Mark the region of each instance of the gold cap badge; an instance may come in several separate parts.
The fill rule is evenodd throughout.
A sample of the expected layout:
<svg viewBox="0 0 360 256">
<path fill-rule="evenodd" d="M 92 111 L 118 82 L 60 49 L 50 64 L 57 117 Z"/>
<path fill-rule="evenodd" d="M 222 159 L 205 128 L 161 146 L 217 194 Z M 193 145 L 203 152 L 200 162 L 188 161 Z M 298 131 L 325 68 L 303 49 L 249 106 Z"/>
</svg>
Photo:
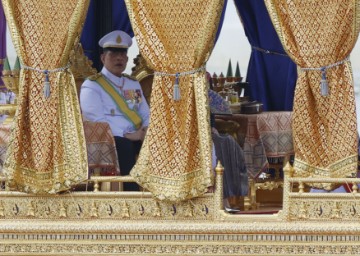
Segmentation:
<svg viewBox="0 0 360 256">
<path fill-rule="evenodd" d="M 119 34 L 116 39 L 116 43 L 120 43 L 119 44 L 123 41 L 122 40 L 120 36 Z"/>
</svg>

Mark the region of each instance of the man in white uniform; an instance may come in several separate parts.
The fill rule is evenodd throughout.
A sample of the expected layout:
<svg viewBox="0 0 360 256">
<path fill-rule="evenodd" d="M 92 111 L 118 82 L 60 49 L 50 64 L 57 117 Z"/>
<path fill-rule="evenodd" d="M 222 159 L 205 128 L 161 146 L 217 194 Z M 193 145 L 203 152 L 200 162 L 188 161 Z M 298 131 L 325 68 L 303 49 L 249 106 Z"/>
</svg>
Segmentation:
<svg viewBox="0 0 360 256">
<path fill-rule="evenodd" d="M 149 107 L 144 96 L 139 82 L 123 73 L 126 67 L 128 61 L 127 50 L 132 44 L 132 39 L 128 34 L 120 30 L 116 30 L 106 35 L 100 39 L 99 44 L 103 49 L 101 56 L 101 60 L 104 66 L 100 73 L 87 79 L 81 87 L 80 96 L 80 102 L 83 115 L 86 120 L 97 122 L 107 122 L 110 126 L 115 139 L 120 169 L 122 175 L 128 175 L 135 163 L 136 157 L 140 150 L 142 142 L 144 139 L 149 121 Z M 124 183 L 124 191 L 138 190 L 138 185 L 134 183 Z"/>
</svg>

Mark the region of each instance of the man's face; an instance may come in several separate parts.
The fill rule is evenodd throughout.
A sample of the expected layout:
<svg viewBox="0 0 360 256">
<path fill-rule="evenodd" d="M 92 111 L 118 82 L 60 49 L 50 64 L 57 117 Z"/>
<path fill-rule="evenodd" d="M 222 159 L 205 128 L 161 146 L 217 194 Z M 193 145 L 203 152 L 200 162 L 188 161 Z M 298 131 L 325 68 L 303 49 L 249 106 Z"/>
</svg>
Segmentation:
<svg viewBox="0 0 360 256">
<path fill-rule="evenodd" d="M 101 56 L 101 60 L 106 69 L 110 71 L 113 74 L 120 77 L 126 68 L 127 63 L 128 59 L 127 52 L 125 51 L 116 51 L 106 50 Z"/>
</svg>

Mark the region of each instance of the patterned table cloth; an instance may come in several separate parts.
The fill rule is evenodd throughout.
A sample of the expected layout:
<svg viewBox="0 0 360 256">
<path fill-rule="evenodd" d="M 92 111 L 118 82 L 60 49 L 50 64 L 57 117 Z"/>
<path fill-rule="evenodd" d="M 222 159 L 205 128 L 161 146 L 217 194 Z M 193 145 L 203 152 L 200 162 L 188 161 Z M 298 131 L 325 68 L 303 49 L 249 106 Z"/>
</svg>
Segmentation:
<svg viewBox="0 0 360 256">
<path fill-rule="evenodd" d="M 236 114 L 225 116 L 216 117 L 226 120 L 236 121 L 240 126 L 237 133 L 239 144 L 244 150 L 246 166 L 249 174 L 253 179 L 259 176 L 264 170 L 268 168 L 269 164 L 268 160 L 279 158 L 288 157 L 294 154 L 291 124 L 292 112 L 285 111 L 283 112 L 265 112 L 258 114 L 244 115 L 246 114 Z"/>
<path fill-rule="evenodd" d="M 12 126 L 9 124 L 1 124 L 0 127 L 0 174 L 2 171 L 3 166 L 6 156 L 7 146 L 9 141 L 10 127 Z"/>
<path fill-rule="evenodd" d="M 96 122 L 84 121 L 84 130 L 87 147 L 89 174 L 92 174 L 97 167 L 100 171 L 100 175 L 105 176 L 120 175 L 120 171 L 118 163 L 115 142 L 113 135 L 110 128 L 109 124 L 104 122 Z"/>
</svg>

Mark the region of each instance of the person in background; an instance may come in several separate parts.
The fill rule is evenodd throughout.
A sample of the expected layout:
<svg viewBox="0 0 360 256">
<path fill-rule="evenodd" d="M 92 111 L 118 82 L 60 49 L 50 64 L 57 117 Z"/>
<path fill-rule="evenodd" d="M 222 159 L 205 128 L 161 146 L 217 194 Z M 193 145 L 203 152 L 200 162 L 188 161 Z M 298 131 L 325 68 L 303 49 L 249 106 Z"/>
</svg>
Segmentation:
<svg viewBox="0 0 360 256">
<path fill-rule="evenodd" d="M 215 127 L 215 115 L 211 110 L 210 112 L 210 122 L 211 132 L 214 133 L 218 134 L 218 132 L 216 128 Z M 209 85 L 209 90 L 213 90 L 213 84 L 211 74 L 208 72 L 206 72 L 206 79 Z"/>
<path fill-rule="evenodd" d="M 103 51 L 100 57 L 104 66 L 99 74 L 90 77 L 82 84 L 80 92 L 80 103 L 84 119 L 95 122 L 106 122 L 110 125 L 115 141 L 121 175 L 128 175 L 133 167 L 145 136 L 149 121 L 150 110 L 139 83 L 133 78 L 123 73 L 126 68 L 128 60 L 127 52 L 132 43 L 132 38 L 123 31 L 117 30 L 107 34 L 99 40 L 99 44 Z M 127 191 L 139 190 L 139 186 L 135 183 L 124 183 L 124 190 Z"/>
</svg>

